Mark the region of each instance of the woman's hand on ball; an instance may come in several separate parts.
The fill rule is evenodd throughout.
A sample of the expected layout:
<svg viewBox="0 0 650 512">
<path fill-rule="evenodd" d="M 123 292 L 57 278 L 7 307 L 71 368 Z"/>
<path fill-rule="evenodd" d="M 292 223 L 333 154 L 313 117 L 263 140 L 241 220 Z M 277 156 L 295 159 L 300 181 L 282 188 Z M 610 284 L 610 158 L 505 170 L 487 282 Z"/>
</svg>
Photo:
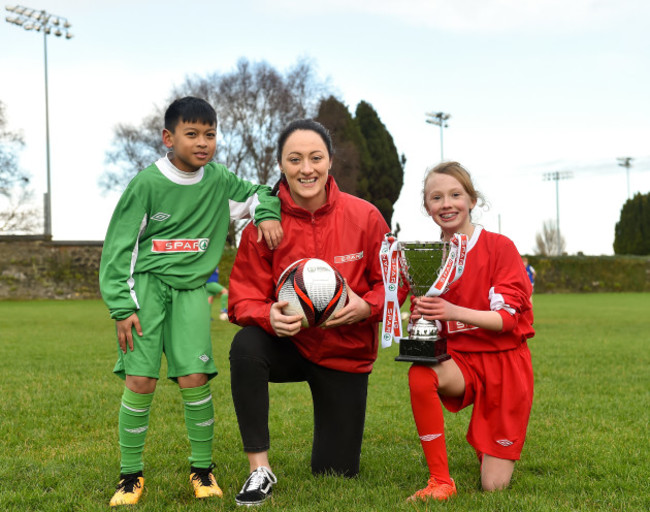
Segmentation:
<svg viewBox="0 0 650 512">
<path fill-rule="evenodd" d="M 296 335 L 300 330 L 302 326 L 302 315 L 285 315 L 282 311 L 289 303 L 286 301 L 281 301 L 272 304 L 270 312 L 270 323 L 275 332 L 278 337 L 288 337 Z"/>
<path fill-rule="evenodd" d="M 371 313 L 370 305 L 353 291 L 348 285 L 347 280 L 345 280 L 345 284 L 347 291 L 347 304 L 341 309 L 330 317 L 328 321 L 321 326 L 324 328 L 331 328 L 358 323 L 369 317 Z"/>
</svg>

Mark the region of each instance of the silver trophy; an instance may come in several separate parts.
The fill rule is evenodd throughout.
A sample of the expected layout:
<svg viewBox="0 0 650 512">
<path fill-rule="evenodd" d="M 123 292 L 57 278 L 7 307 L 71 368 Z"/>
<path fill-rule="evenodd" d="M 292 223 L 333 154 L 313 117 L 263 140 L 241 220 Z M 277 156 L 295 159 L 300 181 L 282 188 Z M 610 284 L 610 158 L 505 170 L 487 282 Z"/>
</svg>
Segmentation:
<svg viewBox="0 0 650 512">
<path fill-rule="evenodd" d="M 432 286 L 437 279 L 449 253 L 449 243 L 440 241 L 415 242 L 398 242 L 399 260 L 402 272 L 409 282 L 412 294 L 418 297 L 429 295 Z M 450 358 L 447 352 L 447 339 L 440 336 L 435 322 L 426 320 L 422 317 L 413 324 L 408 337 L 400 340 L 399 354 L 394 360 L 428 364 L 430 365 L 437 364 Z"/>
</svg>

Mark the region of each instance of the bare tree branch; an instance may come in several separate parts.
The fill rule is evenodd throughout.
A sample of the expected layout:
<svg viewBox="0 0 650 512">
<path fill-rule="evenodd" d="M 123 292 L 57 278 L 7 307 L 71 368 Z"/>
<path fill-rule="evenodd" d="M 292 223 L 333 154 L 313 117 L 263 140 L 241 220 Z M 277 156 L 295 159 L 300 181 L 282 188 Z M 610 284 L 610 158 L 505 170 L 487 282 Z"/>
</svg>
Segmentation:
<svg viewBox="0 0 650 512">
<path fill-rule="evenodd" d="M 566 246 L 565 239 L 558 230 L 555 221 L 551 220 L 548 220 L 543 223 L 542 233 L 538 232 L 536 235 L 536 246 L 535 253 L 544 256 L 558 256 L 564 254 Z"/>
</svg>

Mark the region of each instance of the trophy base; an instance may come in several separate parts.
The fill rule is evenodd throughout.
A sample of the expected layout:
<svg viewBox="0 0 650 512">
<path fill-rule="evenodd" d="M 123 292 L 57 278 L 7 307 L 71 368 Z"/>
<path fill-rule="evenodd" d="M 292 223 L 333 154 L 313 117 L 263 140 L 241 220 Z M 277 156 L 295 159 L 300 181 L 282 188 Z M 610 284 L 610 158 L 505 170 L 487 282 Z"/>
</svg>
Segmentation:
<svg viewBox="0 0 650 512">
<path fill-rule="evenodd" d="M 395 359 L 395 361 L 406 362 L 410 362 L 431 365 L 438 364 L 452 357 L 446 352 L 447 348 L 447 338 L 435 337 L 428 339 L 421 339 L 405 338 L 400 341 L 399 355 Z"/>
</svg>

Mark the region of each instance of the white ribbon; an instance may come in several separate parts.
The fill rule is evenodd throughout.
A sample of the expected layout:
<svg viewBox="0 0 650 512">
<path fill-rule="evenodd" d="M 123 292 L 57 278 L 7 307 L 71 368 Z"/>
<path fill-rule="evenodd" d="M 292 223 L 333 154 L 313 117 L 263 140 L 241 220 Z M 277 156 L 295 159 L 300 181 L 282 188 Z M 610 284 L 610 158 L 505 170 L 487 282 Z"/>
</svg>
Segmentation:
<svg viewBox="0 0 650 512">
<path fill-rule="evenodd" d="M 393 339 L 399 343 L 402 335 L 402 331 L 400 307 L 397 293 L 400 269 L 398 258 L 398 242 L 388 233 L 382 243 L 379 256 L 385 292 L 385 299 L 383 315 L 382 340 L 382 348 L 390 347 Z"/>
<path fill-rule="evenodd" d="M 446 261 L 441 271 L 430 288 L 425 295 L 436 297 L 447 291 L 449 285 L 461 277 L 464 270 L 467 248 L 467 235 L 456 232 L 452 237 L 449 244 L 450 250 Z"/>
</svg>

